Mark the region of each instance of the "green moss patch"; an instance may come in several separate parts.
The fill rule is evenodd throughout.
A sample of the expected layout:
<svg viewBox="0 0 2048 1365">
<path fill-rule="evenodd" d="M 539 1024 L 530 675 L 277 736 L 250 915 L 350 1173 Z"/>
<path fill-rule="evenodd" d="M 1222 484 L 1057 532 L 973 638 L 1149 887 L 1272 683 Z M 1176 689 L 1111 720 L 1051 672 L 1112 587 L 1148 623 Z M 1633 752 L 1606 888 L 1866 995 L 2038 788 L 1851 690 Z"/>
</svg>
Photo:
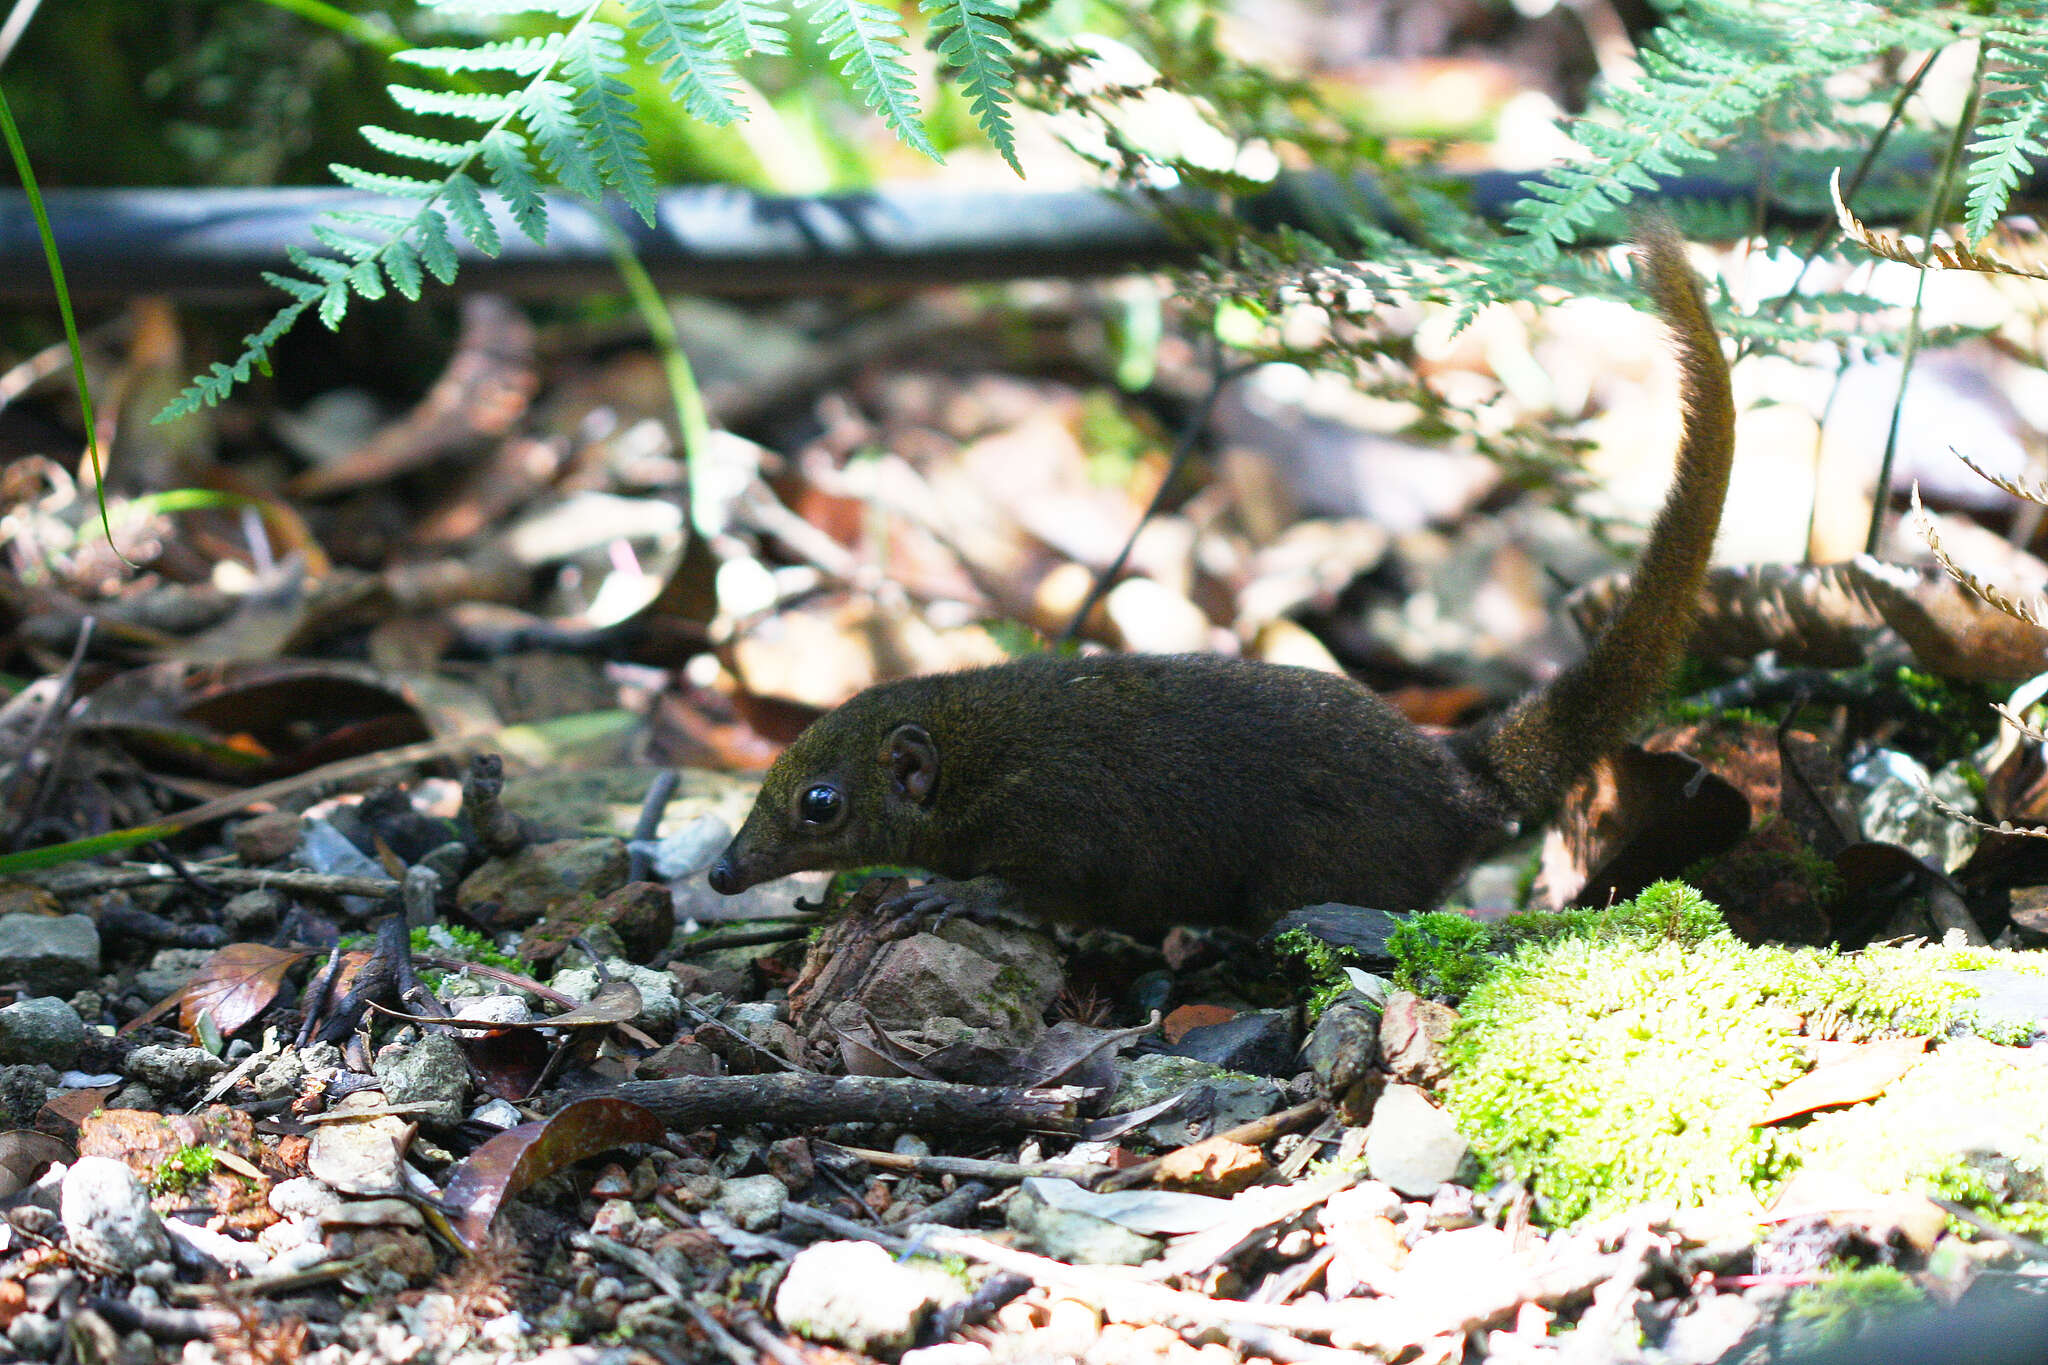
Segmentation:
<svg viewBox="0 0 2048 1365">
<path fill-rule="evenodd" d="M 1982 1038 L 1952 1037 L 1878 1100 L 1771 1127 L 1753 1128 L 1777 1090 L 1808 1070 L 1807 1037 L 1859 1038 L 1960 1032 L 1970 1027 L 1972 987 L 1943 974 L 2008 962 L 2015 955 L 1970 951 L 1885 949 L 1856 953 L 1747 947 L 1719 928 L 1713 909 L 1682 884 L 1663 883 L 1616 911 L 1515 918 L 1481 931 L 1495 951 L 1477 951 L 1463 931 L 1406 948 L 1409 979 L 1464 985 L 1461 1023 L 1449 1046 L 1445 1097 L 1478 1154 L 1502 1175 L 1532 1182 L 1542 1219 L 1557 1226 L 1645 1201 L 1690 1205 L 1725 1200 L 1760 1208 L 1792 1173 L 1812 1165 L 1847 1170 L 1874 1191 L 1933 1187 L 2013 1217 L 2014 1203 L 2036 1197 L 2040 1173 L 1963 1156 L 1977 1137 L 2048 1132 L 2048 1068 Z M 1434 934 L 1437 915 L 1416 920 L 1417 935 Z M 2009 1155 L 2014 1142 L 1991 1143 Z"/>
</svg>

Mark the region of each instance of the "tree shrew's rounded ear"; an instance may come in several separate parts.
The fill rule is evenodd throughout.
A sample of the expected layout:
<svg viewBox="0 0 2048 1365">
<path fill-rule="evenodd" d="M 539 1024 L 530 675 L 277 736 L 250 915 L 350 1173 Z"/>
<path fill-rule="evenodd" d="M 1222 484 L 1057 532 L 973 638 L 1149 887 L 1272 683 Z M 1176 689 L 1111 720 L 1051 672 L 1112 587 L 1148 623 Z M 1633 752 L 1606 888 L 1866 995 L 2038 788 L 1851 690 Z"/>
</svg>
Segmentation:
<svg viewBox="0 0 2048 1365">
<path fill-rule="evenodd" d="M 891 732 L 883 757 L 895 788 L 899 793 L 918 803 L 928 802 L 935 790 L 939 774 L 939 757 L 936 744 L 922 727 L 904 723 Z"/>
</svg>

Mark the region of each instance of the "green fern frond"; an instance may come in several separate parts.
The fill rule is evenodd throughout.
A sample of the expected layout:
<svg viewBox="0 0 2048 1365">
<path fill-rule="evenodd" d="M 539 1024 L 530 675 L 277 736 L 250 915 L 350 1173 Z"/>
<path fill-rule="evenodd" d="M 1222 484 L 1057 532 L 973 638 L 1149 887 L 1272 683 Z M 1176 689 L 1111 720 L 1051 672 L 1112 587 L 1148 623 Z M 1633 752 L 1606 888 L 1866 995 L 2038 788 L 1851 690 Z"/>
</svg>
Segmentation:
<svg viewBox="0 0 2048 1365">
<path fill-rule="evenodd" d="M 500 236 L 484 202 L 480 188 L 472 178 L 458 170 L 447 179 L 443 198 L 455 223 L 476 248 L 488 256 L 497 256 L 502 248 Z"/>
<path fill-rule="evenodd" d="M 1009 52 L 1009 34 L 1005 23 L 1013 17 L 1010 8 L 996 0 L 921 0 L 920 9 L 932 18 L 934 39 L 941 59 L 961 72 L 961 88 L 984 135 L 1020 177 L 1024 173 L 1016 153 L 1009 108 L 1014 77 Z"/>
<path fill-rule="evenodd" d="M 706 14 L 710 28 L 726 55 L 734 59 L 754 54 L 777 56 L 787 54 L 786 17 L 781 7 L 770 0 L 711 0 Z"/>
<path fill-rule="evenodd" d="M 487 42 L 470 47 L 436 47 L 405 50 L 393 55 L 396 62 L 444 72 L 495 72 L 530 77 L 552 66 L 557 59 L 561 34 Z"/>
<path fill-rule="evenodd" d="M 580 122 L 572 101 L 573 91 L 567 83 L 543 79 L 528 87 L 520 114 L 549 172 L 566 188 L 588 199 L 602 198 L 603 185 L 596 166 L 583 147 Z"/>
<path fill-rule="evenodd" d="M 311 229 L 315 239 L 338 256 L 353 260 L 363 260 L 374 256 L 380 248 L 380 244 L 340 232 L 324 223 L 316 222 Z"/>
<path fill-rule="evenodd" d="M 616 75 L 625 65 L 622 33 L 612 24 L 590 21 L 571 31 L 563 43 L 562 70 L 572 88 L 571 103 L 581 122 L 581 145 L 588 151 L 605 183 L 615 187 L 645 222 L 651 225 L 655 220 L 654 187 L 646 143 L 633 108 L 631 88 Z"/>
<path fill-rule="evenodd" d="M 478 151 L 479 143 L 475 140 L 459 143 L 386 129 L 375 125 L 365 125 L 360 130 L 365 139 L 374 147 L 393 156 L 422 160 L 445 166 L 461 166 Z"/>
<path fill-rule="evenodd" d="M 422 211 L 414 238 L 422 261 L 428 272 L 445 285 L 452 283 L 457 273 L 458 263 L 445 216 L 430 208 Z"/>
<path fill-rule="evenodd" d="M 458 117 L 485 123 L 495 123 L 520 108 L 520 95 L 514 94 L 440 91 L 394 84 L 386 87 L 388 95 L 402 108 L 416 115 Z"/>
<path fill-rule="evenodd" d="M 635 20 L 635 30 L 650 61 L 658 65 L 670 91 L 690 115 L 715 126 L 724 126 L 744 118 L 744 111 L 738 103 L 737 76 L 715 36 L 699 0 L 628 0 L 628 7 Z"/>
<path fill-rule="evenodd" d="M 409 301 L 416 301 L 420 298 L 423 284 L 422 269 L 419 256 L 409 241 L 401 237 L 392 239 L 385 249 L 382 260 L 384 270 L 394 288 Z"/>
<path fill-rule="evenodd" d="M 1921 34 L 1921 25 L 1872 10 L 1861 22 L 1830 26 L 1797 5 L 1761 3 L 1736 5 L 1694 4 L 1675 17 L 1641 53 L 1643 76 L 1635 86 L 1609 92 L 1609 120 L 1575 123 L 1573 131 L 1592 157 L 1586 164 L 1561 166 L 1527 185 L 1530 193 L 1508 220 L 1527 263 L 1544 267 L 1558 261 L 1558 249 L 1589 228 L 1618 226 L 1620 211 L 1640 192 L 1710 156 L 1730 131 L 1797 86 L 1863 61 Z"/>
<path fill-rule="evenodd" d="M 365 192 L 389 197 L 430 199 L 438 192 L 439 184 L 412 177 L 367 171 L 341 163 L 330 163 L 330 172 L 345 185 Z"/>
<path fill-rule="evenodd" d="M 293 296 L 296 301 L 279 311 L 263 328 L 244 336 L 242 354 L 232 363 L 214 362 L 207 372 L 195 378 L 153 421 L 171 422 L 217 404 L 251 377 L 252 371 L 260 367 L 267 373 L 267 357 L 272 348 L 297 322 L 321 291 L 315 285 L 310 298 L 297 287 L 306 283 L 265 271 L 263 279 Z"/>
<path fill-rule="evenodd" d="M 2048 37 L 2038 30 L 2023 32 L 2001 30 L 1985 35 L 1993 57 L 2005 64 L 1998 87 L 1988 91 L 1983 99 L 1984 137 L 1968 146 L 1974 157 L 1965 176 L 1968 187 L 1965 234 L 1973 243 L 1986 237 L 2005 210 L 2014 187 L 2033 170 L 2034 159 L 2048 155 L 2048 81 Z"/>
<path fill-rule="evenodd" d="M 492 182 L 522 232 L 536 243 L 545 243 L 547 232 L 547 211 L 540 185 L 534 176 L 525 149 L 525 140 L 518 134 L 505 129 L 496 129 L 482 139 L 481 154 L 492 175 Z"/>
<path fill-rule="evenodd" d="M 858 95 L 908 145 L 936 161 L 944 162 L 924 131 L 911 73 L 901 41 L 906 31 L 897 14 L 872 0 L 810 0 L 808 7 L 833 60 L 838 62 Z"/>
<path fill-rule="evenodd" d="M 438 12 L 446 14 L 486 16 L 504 16 L 528 14 L 541 14 L 570 19 L 590 8 L 585 0 L 425 0 Z"/>
</svg>

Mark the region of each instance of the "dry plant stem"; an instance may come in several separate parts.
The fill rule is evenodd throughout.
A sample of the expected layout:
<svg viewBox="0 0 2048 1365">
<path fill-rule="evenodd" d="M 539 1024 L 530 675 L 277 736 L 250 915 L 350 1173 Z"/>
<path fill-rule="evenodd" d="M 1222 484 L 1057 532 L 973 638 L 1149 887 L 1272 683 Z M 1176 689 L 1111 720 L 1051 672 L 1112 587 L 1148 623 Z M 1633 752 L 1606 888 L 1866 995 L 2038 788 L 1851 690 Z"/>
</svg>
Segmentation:
<svg viewBox="0 0 2048 1365">
<path fill-rule="evenodd" d="M 710 1342 L 734 1365 L 757 1365 L 757 1356 L 735 1337 L 703 1306 L 688 1298 L 679 1298 L 678 1304 Z"/>
<path fill-rule="evenodd" d="M 815 916 L 768 927 L 709 934 L 685 943 L 672 954 L 672 958 L 681 959 L 729 948 L 757 946 L 799 939 L 810 933 L 815 924 Z"/>
<path fill-rule="evenodd" d="M 2022 1257 L 2034 1261 L 2048 1261 L 2048 1245 L 2005 1228 L 1979 1211 L 1935 1195 L 1928 1195 L 1929 1199 L 1955 1218 L 1971 1226 L 1988 1237 L 2003 1241 Z"/>
<path fill-rule="evenodd" d="M 1315 1100 L 1247 1123 L 1214 1135 L 1208 1140 L 1233 1142 L 1246 1146 L 1260 1146 L 1276 1137 L 1310 1125 L 1328 1114 L 1326 1101 Z M 1103 1180 L 1097 1188 L 1104 1193 L 1122 1190 L 1152 1180 L 1166 1158 L 1161 1157 L 1116 1172 Z"/>
<path fill-rule="evenodd" d="M 1070 1179 L 1086 1185 L 1111 1174 L 1111 1168 L 1096 1164 L 1070 1163 L 1016 1163 L 947 1156 L 913 1156 L 873 1149 L 839 1146 L 840 1150 L 880 1169 L 919 1174 L 1012 1183 L 1035 1177 Z"/>
<path fill-rule="evenodd" d="M 995 1186 L 978 1180 L 969 1180 L 962 1183 L 951 1193 L 902 1219 L 890 1219 L 891 1225 L 904 1228 L 927 1224 L 956 1227 L 973 1215 L 980 1205 L 995 1194 Z"/>
<path fill-rule="evenodd" d="M 748 1310 L 737 1310 L 734 1314 L 736 1327 L 742 1336 L 779 1365 L 809 1365 L 807 1357 L 783 1338 L 775 1334 L 757 1314 Z"/>
<path fill-rule="evenodd" d="M 60 896 L 91 893 L 128 887 L 183 880 L 188 873 L 213 886 L 241 890 L 269 890 L 306 895 L 384 898 L 400 895 L 402 884 L 391 879 L 279 869 L 215 866 L 202 863 L 188 866 L 185 872 L 164 864 L 66 870 L 61 876 L 51 878 L 48 884 Z"/>
<path fill-rule="evenodd" d="M 0 797 L 6 798 L 6 808 L 20 813 L 18 819 L 10 822 L 10 830 L 21 829 L 32 822 L 41 809 L 46 779 L 60 767 L 54 758 L 44 769 L 40 777 L 30 777 L 29 765 L 50 726 L 69 709 L 74 694 L 76 680 L 96 624 L 96 617 L 88 615 L 82 619 L 72 654 L 55 681 L 54 692 L 49 703 L 37 713 L 22 744 L 20 756 L 0 787 Z"/>
<path fill-rule="evenodd" d="M 687 1296 L 684 1286 L 653 1257 L 647 1253 L 591 1232 L 574 1232 L 568 1237 L 571 1245 L 624 1266 L 648 1279 L 662 1292 L 680 1302 Z"/>
<path fill-rule="evenodd" d="M 674 769 L 664 769 L 654 777 L 645 796 L 631 837 L 634 845 L 629 850 L 629 864 L 628 879 L 635 882 L 649 880 L 652 858 L 643 845 L 657 837 L 661 820 L 679 784 L 679 775 Z"/>
<path fill-rule="evenodd" d="M 1250 1213 L 1180 1239 L 1150 1269 L 1154 1278 L 1204 1274 L 1267 1242 L 1277 1228 L 1324 1204 L 1332 1196 L 1358 1183 L 1362 1176 L 1356 1169 L 1339 1169 L 1283 1189 L 1284 1195 Z"/>
<path fill-rule="evenodd" d="M 1126 564 L 1141 530 L 1159 513 L 1182 473 L 1211 417 L 1223 390 L 1231 381 L 1256 367 L 1249 365 L 1225 366 L 1221 354 L 1221 343 L 1212 336 L 1208 339 L 1212 350 L 1210 383 L 1179 432 L 1165 473 L 1150 502 L 1113 560 L 1097 575 L 1088 594 L 1074 613 L 1058 642 L 1063 647 L 1078 641 L 1090 614 L 1110 590 Z"/>
<path fill-rule="evenodd" d="M 1277 1169 L 1277 1174 L 1283 1179 L 1290 1180 L 1300 1175 L 1328 1144 L 1340 1141 L 1344 1125 L 1340 1116 L 1331 1113 L 1311 1130 L 1304 1142 L 1283 1161 Z"/>
<path fill-rule="evenodd" d="M 335 984 L 339 978 L 344 953 L 338 939 L 326 962 L 308 985 L 304 996 L 302 1021 L 294 1042 L 296 1048 L 303 1049 L 309 1046 L 325 1013 Z"/>
<path fill-rule="evenodd" d="M 151 1304 L 138 1304 L 128 1299 L 94 1295 L 86 1299 L 82 1306 L 88 1311 L 97 1312 L 120 1332 L 142 1331 L 159 1340 L 194 1340 L 206 1338 L 231 1330 L 239 1324 L 234 1315 L 223 1310 L 203 1308 L 180 1308 Z"/>
<path fill-rule="evenodd" d="M 527 845 L 527 834 L 520 820 L 504 807 L 501 801 L 504 781 L 503 758 L 494 752 L 472 755 L 463 785 L 462 815 L 469 820 L 479 846 L 488 854 L 499 857 L 512 856 Z"/>
<path fill-rule="evenodd" d="M 690 1077 L 620 1083 L 594 1092 L 643 1105 L 672 1127 L 692 1128 L 708 1124 L 775 1123 L 807 1127 L 852 1121 L 912 1124 L 921 1130 L 1077 1132 L 1078 1108 L 1085 1091 L 1075 1087 L 1036 1089 L 964 1086 L 909 1078 L 835 1077 L 799 1074 L 775 1076 Z"/>
</svg>

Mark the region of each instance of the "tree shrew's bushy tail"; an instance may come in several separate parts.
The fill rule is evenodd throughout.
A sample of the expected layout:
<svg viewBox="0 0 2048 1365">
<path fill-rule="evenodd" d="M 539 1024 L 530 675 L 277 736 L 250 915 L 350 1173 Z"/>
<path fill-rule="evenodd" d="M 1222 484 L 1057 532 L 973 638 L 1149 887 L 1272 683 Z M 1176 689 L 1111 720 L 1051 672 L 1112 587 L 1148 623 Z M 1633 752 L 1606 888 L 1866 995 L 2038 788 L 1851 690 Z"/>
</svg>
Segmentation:
<svg viewBox="0 0 2048 1365">
<path fill-rule="evenodd" d="M 1696 603 L 1720 520 L 1733 454 L 1734 411 L 1727 364 L 1681 239 L 1667 223 L 1653 222 L 1638 226 L 1636 270 L 1673 337 L 1681 372 L 1682 434 L 1674 479 L 1618 611 L 1583 660 L 1497 718 L 1459 737 L 1458 747 L 1476 767 L 1504 787 L 1522 818 L 1546 813 L 1599 759 L 1632 737 L 1644 713 L 1657 701 L 1692 631 Z"/>
</svg>

